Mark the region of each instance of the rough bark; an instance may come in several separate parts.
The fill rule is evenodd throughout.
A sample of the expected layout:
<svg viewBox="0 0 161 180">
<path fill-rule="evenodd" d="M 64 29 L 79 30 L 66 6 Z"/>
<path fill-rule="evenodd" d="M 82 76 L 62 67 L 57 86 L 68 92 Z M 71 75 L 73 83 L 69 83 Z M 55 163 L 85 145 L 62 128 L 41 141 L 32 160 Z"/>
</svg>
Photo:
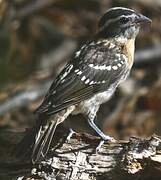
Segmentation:
<svg viewBox="0 0 161 180">
<path fill-rule="evenodd" d="M 54 179 L 67 180 L 77 180 L 114 179 L 141 179 L 145 180 L 156 179 L 161 179 L 161 138 L 154 135 L 150 138 L 144 139 L 132 137 L 127 141 L 119 141 L 115 143 L 106 143 L 100 148 L 99 152 L 95 153 L 95 149 L 98 144 L 100 139 L 94 136 L 90 136 L 86 134 L 75 134 L 69 142 L 64 141 L 65 135 L 59 132 L 55 141 L 53 145 L 54 148 L 50 150 L 48 157 L 33 165 L 29 162 L 20 160 L 10 156 L 10 153 L 12 149 L 22 137 L 22 133 L 1 132 L 0 137 L 0 151 L 1 155 L 0 160 L 0 179 L 33 179 L 44 179 L 48 180 Z"/>
</svg>

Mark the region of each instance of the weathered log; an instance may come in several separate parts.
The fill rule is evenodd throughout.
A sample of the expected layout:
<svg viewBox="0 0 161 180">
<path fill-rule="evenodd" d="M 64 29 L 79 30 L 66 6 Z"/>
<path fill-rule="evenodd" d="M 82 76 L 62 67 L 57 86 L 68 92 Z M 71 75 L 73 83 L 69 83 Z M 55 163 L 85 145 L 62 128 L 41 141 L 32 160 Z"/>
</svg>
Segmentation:
<svg viewBox="0 0 161 180">
<path fill-rule="evenodd" d="M 12 148 L 8 148 L 9 146 L 12 147 L 17 144 L 17 139 L 21 138 L 22 134 L 16 133 L 1 133 L 0 136 L 0 150 L 1 154 L 0 161 L 1 159 L 0 168 L 0 179 L 36 179 L 44 179 L 48 180 L 55 179 L 72 180 L 109 179 L 140 179 L 144 180 L 157 179 L 161 179 L 161 138 L 154 135 L 148 139 L 144 139 L 133 137 L 130 138 L 129 141 L 118 141 L 115 143 L 105 143 L 96 154 L 95 149 L 98 144 L 100 140 L 98 137 L 92 136 L 85 134 L 77 134 L 73 136 L 69 142 L 64 141 L 65 137 L 62 131 L 56 136 L 57 140 L 50 151 L 47 157 L 41 160 L 37 163 L 33 165 L 28 161 L 22 161 L 9 156 L 8 153 Z"/>
</svg>

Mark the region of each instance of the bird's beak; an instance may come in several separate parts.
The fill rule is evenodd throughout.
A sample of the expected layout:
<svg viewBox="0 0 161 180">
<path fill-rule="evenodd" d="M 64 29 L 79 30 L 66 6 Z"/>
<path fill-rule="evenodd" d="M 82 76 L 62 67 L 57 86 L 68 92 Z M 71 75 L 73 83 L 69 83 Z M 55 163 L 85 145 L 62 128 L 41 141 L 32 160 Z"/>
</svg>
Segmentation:
<svg viewBox="0 0 161 180">
<path fill-rule="evenodd" d="M 142 25 L 143 24 L 151 24 L 152 22 L 153 21 L 149 18 L 141 14 L 137 14 L 139 15 L 135 18 L 135 23 L 138 24 Z"/>
</svg>

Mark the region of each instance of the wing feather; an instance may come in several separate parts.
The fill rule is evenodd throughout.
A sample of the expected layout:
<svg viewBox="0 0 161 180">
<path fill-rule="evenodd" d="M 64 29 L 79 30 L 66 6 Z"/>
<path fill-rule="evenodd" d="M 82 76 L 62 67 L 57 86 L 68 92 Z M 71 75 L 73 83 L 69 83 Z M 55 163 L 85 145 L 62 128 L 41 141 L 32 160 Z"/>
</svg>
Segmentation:
<svg viewBox="0 0 161 180">
<path fill-rule="evenodd" d="M 100 46 L 93 48 L 93 46 L 87 45 L 81 52 L 78 57 L 76 57 L 66 65 L 62 72 L 59 75 L 53 83 L 44 99 L 43 103 L 40 106 L 36 111 L 36 113 L 44 113 L 48 115 L 51 115 L 60 111 L 70 106 L 90 98 L 95 94 L 103 91 L 107 90 L 110 85 L 120 80 L 122 76 L 126 73 L 127 68 L 126 63 L 122 63 L 120 68 L 118 65 L 116 69 L 111 69 L 119 63 L 114 60 L 117 59 L 116 54 L 116 49 L 112 49 L 115 53 L 108 49 L 103 46 Z M 108 67 L 106 66 L 110 66 L 110 69 L 102 68 L 98 69 L 98 65 Z M 125 59 L 122 58 L 120 61 L 125 62 Z M 75 70 L 79 70 L 81 72 L 80 74 Z M 94 66 L 90 66 L 91 63 Z M 84 78 L 82 81 L 82 76 Z M 118 53 L 120 53 L 118 49 Z M 82 62 L 83 59 L 83 64 Z M 99 59 L 99 64 L 98 62 Z"/>
</svg>

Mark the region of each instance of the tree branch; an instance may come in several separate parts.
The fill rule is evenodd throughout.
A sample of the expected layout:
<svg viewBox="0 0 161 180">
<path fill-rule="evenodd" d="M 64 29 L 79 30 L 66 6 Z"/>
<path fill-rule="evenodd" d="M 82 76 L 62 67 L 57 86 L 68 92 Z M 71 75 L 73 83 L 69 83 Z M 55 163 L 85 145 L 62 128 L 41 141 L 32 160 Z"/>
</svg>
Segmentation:
<svg viewBox="0 0 161 180">
<path fill-rule="evenodd" d="M 131 137 L 129 141 L 119 141 L 115 143 L 107 143 L 103 145 L 98 153 L 95 153 L 95 149 L 98 144 L 100 139 L 94 136 L 90 136 L 86 134 L 77 134 L 68 142 L 64 142 L 64 138 L 61 137 L 63 132 L 59 132 L 55 141 L 56 146 L 51 150 L 47 158 L 32 166 L 31 163 L 24 162 L 16 160 L 9 160 L 9 156 L 5 156 L 6 151 L 1 152 L 1 155 L 7 159 L 2 161 L 1 160 L 0 169 L 0 177 L 4 177 L 4 173 L 7 177 L 14 178 L 19 177 L 19 179 L 47 179 L 45 180 L 52 179 L 64 179 L 72 180 L 83 179 L 81 180 L 90 179 L 94 180 L 97 179 L 117 179 L 121 180 L 126 178 L 127 179 L 136 179 L 136 178 L 149 180 L 152 179 L 161 179 L 161 138 L 154 135 L 149 139 L 143 139 Z M 4 140 L 3 135 L 1 133 L 0 138 Z M 12 137 L 17 136 L 21 136 L 15 133 Z M 0 146 L 0 151 L 2 151 L 2 146 Z M 5 148 L 3 145 L 3 151 Z M 6 140 L 6 133 L 5 138 Z"/>
</svg>

